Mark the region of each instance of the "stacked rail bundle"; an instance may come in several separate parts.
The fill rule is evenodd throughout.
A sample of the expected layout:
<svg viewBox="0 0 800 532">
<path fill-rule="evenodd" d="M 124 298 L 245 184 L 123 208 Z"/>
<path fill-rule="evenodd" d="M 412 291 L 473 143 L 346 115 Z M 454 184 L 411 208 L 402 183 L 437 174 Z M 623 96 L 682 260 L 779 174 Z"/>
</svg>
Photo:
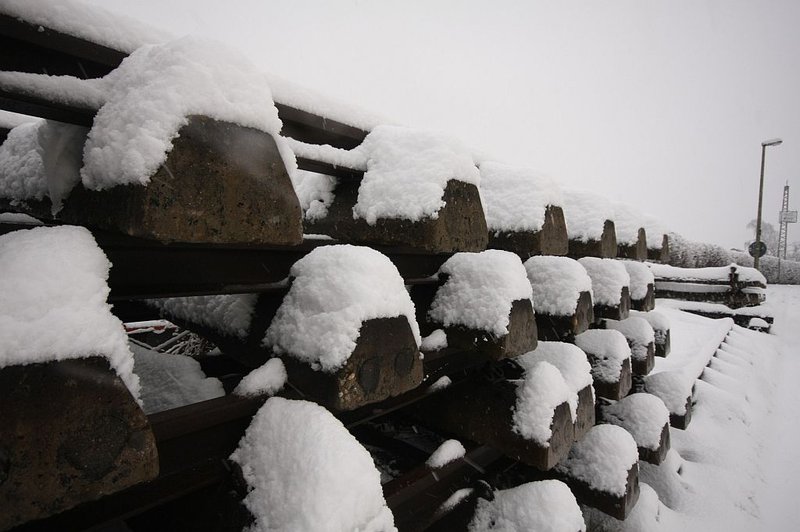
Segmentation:
<svg viewBox="0 0 800 532">
<path fill-rule="evenodd" d="M 656 283 L 656 296 L 660 298 L 676 299 L 680 300 L 723 304 L 732 309 L 757 306 L 765 301 L 766 280 L 761 273 L 754 269 L 732 264 L 726 267 L 692 268 L 682 268 L 665 265 L 650 264 Z"/>
</svg>

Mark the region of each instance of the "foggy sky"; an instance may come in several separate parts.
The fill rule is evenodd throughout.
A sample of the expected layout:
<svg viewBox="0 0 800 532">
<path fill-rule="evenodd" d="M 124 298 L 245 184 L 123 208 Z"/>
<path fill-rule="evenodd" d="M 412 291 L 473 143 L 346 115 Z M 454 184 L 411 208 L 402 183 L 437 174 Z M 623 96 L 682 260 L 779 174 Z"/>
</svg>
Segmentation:
<svg viewBox="0 0 800 532">
<path fill-rule="evenodd" d="M 359 105 L 406 125 L 444 131 L 503 162 L 534 167 L 567 185 L 583 187 L 643 208 L 686 237 L 736 248 L 752 237 L 744 226 L 756 216 L 761 140 L 780 136 L 785 144 L 767 150 L 764 220 L 776 224 L 784 183 L 800 186 L 800 2 L 793 0 L 685 0 L 673 1 L 619 0 L 568 2 L 297 0 L 276 1 L 138 0 L 92 0 L 110 10 L 129 15 L 177 34 L 195 33 L 224 41 L 245 53 L 259 67 L 338 99 Z M 789 228 L 789 241 L 800 240 L 800 231 L 795 224 Z M 792 209 L 800 205 L 800 187 L 793 190 Z"/>
</svg>

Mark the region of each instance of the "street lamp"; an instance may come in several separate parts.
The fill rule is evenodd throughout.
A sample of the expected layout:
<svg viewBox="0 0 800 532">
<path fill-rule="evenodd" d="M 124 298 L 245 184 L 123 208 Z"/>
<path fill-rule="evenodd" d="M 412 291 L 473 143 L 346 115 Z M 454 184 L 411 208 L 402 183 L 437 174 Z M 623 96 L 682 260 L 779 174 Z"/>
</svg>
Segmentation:
<svg viewBox="0 0 800 532">
<path fill-rule="evenodd" d="M 762 148 L 760 181 L 758 205 L 756 229 L 756 241 L 755 245 L 756 253 L 754 257 L 754 268 L 758 269 L 760 264 L 761 229 L 762 213 L 762 206 L 764 179 L 765 155 L 766 147 L 780 145 L 783 141 L 778 138 L 763 141 L 761 144 Z"/>
</svg>

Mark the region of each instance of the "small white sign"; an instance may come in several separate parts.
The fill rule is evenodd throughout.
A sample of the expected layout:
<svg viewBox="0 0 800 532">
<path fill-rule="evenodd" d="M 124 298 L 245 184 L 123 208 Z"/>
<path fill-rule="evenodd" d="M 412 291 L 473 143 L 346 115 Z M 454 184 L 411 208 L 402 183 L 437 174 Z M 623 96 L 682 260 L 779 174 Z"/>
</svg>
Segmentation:
<svg viewBox="0 0 800 532">
<path fill-rule="evenodd" d="M 798 211 L 780 211 L 780 223 L 797 223 L 798 217 Z"/>
</svg>

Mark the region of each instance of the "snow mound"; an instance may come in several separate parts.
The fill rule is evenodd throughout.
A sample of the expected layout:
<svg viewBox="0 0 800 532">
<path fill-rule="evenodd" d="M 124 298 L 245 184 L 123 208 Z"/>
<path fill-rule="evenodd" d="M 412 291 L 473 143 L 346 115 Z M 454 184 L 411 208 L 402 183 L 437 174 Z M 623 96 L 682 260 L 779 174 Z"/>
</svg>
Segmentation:
<svg viewBox="0 0 800 532">
<path fill-rule="evenodd" d="M 580 293 L 586 291 L 592 293 L 592 282 L 584 267 L 577 261 L 566 257 L 548 256 L 535 256 L 528 259 L 524 264 L 532 290 L 535 312 L 557 316 L 563 316 L 572 315 L 575 311 Z"/>
<path fill-rule="evenodd" d="M 614 219 L 614 211 L 611 201 L 605 197 L 585 191 L 569 190 L 564 192 L 563 208 L 567 226 L 568 235 L 571 240 L 579 240 L 585 242 L 592 240 L 600 240 L 603 232 L 605 221 Z"/>
<path fill-rule="evenodd" d="M 481 192 L 485 205 L 488 230 L 496 234 L 504 232 L 540 231 L 544 225 L 546 208 L 550 205 L 562 205 L 563 199 L 560 188 L 554 180 L 540 175 L 532 169 L 511 166 L 495 162 L 482 162 L 480 166 Z"/>
<path fill-rule="evenodd" d="M 526 531 L 547 532 L 581 532 L 586 530 L 582 513 L 574 496 L 566 484 L 556 480 L 546 480 L 527 483 L 510 489 L 495 491 L 493 500 L 479 499 L 473 518 L 468 529 L 473 532 L 493 531 L 500 532 L 522 532 Z"/>
<path fill-rule="evenodd" d="M 507 334 L 512 303 L 517 300 L 530 299 L 532 295 L 532 289 L 521 261 L 516 254 L 499 250 L 488 250 L 478 253 L 456 253 L 441 266 L 439 273 L 449 276 L 443 286 L 438 289 L 428 314 L 432 320 L 447 327 L 460 325 L 468 328 L 488 331 L 497 337 L 501 337 Z"/>
<path fill-rule="evenodd" d="M 236 294 L 232 295 L 201 296 L 158 299 L 149 300 L 148 304 L 160 309 L 170 317 L 209 327 L 224 334 L 244 339 L 248 333 L 258 297 L 258 294 Z"/>
<path fill-rule="evenodd" d="M 633 316 L 621 321 L 609 319 L 603 320 L 607 329 L 615 330 L 621 332 L 630 345 L 633 358 L 639 360 L 647 359 L 648 345 L 655 342 L 655 334 L 651 325 L 643 318 Z"/>
<path fill-rule="evenodd" d="M 231 459 L 240 466 L 250 490 L 243 502 L 256 520 L 249 529 L 254 532 L 281 531 L 395 531 L 392 514 L 383 497 L 379 474 L 370 455 L 334 416 L 324 408 L 313 403 L 272 397 L 268 400 L 255 416 Z"/>
<path fill-rule="evenodd" d="M 281 359 L 277 358 L 272 358 L 260 367 L 253 370 L 241 380 L 233 392 L 235 395 L 248 396 L 274 395 L 282 389 L 287 381 L 287 373 L 284 365 Z"/>
<path fill-rule="evenodd" d="M 525 373 L 517 388 L 517 398 L 512 418 L 513 430 L 524 438 L 529 439 L 544 447 L 549 447 L 549 441 L 552 435 L 551 427 L 556 407 L 561 404 L 570 401 L 572 393 L 559 370 L 553 365 L 544 361 L 538 363 Z"/>
<path fill-rule="evenodd" d="M 613 425 L 606 424 L 593 426 L 581 440 L 573 445 L 567 458 L 556 467 L 557 471 L 584 482 L 593 489 L 617 496 L 623 496 L 626 490 L 628 471 L 638 463 L 638 449 L 633 437 L 623 428 Z"/>
<path fill-rule="evenodd" d="M 147 414 L 164 411 L 224 396 L 225 392 L 219 379 L 206 377 L 198 362 L 190 357 L 184 355 L 160 353 L 132 343 L 129 347 L 133 353 L 136 374 L 140 378 L 143 409 Z"/>
<path fill-rule="evenodd" d="M 681 373 L 672 371 L 663 371 L 655 374 L 648 375 L 645 380 L 645 390 L 649 393 L 661 399 L 670 413 L 681 415 L 686 415 L 686 403 L 692 392 L 692 382 L 686 379 Z"/>
<path fill-rule="evenodd" d="M 588 354 L 593 356 L 596 360 L 592 368 L 592 375 L 594 379 L 605 382 L 616 382 L 619 378 L 624 360 L 631 357 L 631 351 L 623 334 L 618 331 L 594 329 L 586 331 L 575 337 L 575 345 Z"/>
<path fill-rule="evenodd" d="M 165 161 L 180 128 L 187 124 L 189 115 L 203 115 L 211 118 L 261 130 L 272 134 L 279 146 L 287 167 L 293 170 L 294 156 L 278 135 L 282 125 L 271 97 L 268 81 L 247 59 L 220 43 L 193 37 L 184 37 L 158 45 L 148 45 L 137 49 L 106 77 L 95 82 L 105 95 L 105 102 L 96 115 L 84 149 L 84 166 L 81 173 L 83 183 L 88 189 L 99 190 L 122 184 L 146 185 L 152 176 Z"/>
<path fill-rule="evenodd" d="M 430 351 L 434 351 L 446 348 L 448 346 L 446 332 L 441 329 L 436 329 L 427 336 L 422 339 L 420 347 L 421 350 L 426 352 Z"/>
<path fill-rule="evenodd" d="M 539 341 L 536 349 L 514 359 L 519 364 L 527 371 L 533 369 L 539 362 L 546 362 L 551 364 L 559 370 L 567 386 L 571 392 L 569 404 L 573 420 L 575 420 L 578 402 L 578 392 L 588 386 L 592 386 L 591 367 L 584 352 L 576 346 L 568 343 L 558 342 Z"/>
<path fill-rule="evenodd" d="M 386 256 L 370 248 L 347 245 L 331 245 L 317 248 L 295 263 L 290 270 L 291 286 L 265 335 L 263 343 L 279 354 L 287 354 L 309 364 L 315 369 L 333 373 L 344 365 L 355 348 L 362 322 L 371 319 L 406 316 L 418 346 L 421 341 L 413 304 L 397 269 Z"/>
<path fill-rule="evenodd" d="M 437 218 L 439 210 L 444 206 L 443 196 L 448 180 L 458 180 L 479 186 L 480 176 L 469 151 L 457 141 L 440 134 L 396 126 L 382 125 L 372 130 L 357 149 L 363 152 L 366 159 L 366 172 L 359 188 L 358 199 L 353 210 L 355 218 L 364 218 L 369 225 L 374 225 L 379 218 L 400 218 L 416 221 L 426 218 Z"/>
<path fill-rule="evenodd" d="M 610 405 L 603 407 L 603 418 L 605 422 L 622 427 L 632 435 L 638 446 L 652 450 L 658 450 L 664 426 L 669 424 L 669 412 L 663 401 L 656 396 L 649 393 L 634 393 Z"/>
<path fill-rule="evenodd" d="M 648 285 L 654 285 L 655 281 L 654 276 L 650 268 L 644 263 L 633 261 L 621 261 L 629 275 L 630 279 L 630 295 L 632 299 L 637 300 L 644 299 L 647 295 Z"/>
<path fill-rule="evenodd" d="M 426 461 L 426 465 L 432 469 L 437 469 L 465 456 L 466 451 L 463 445 L 458 440 L 450 439 L 442 443 L 430 456 Z"/>
<path fill-rule="evenodd" d="M 300 170 L 295 170 L 291 176 L 294 188 L 299 200 L 304 216 L 307 220 L 315 220 L 326 217 L 328 210 L 334 199 L 334 192 L 337 182 L 336 178 L 322 174 Z"/>
<path fill-rule="evenodd" d="M 0 236 L 0 362 L 0 367 L 23 365 L 103 355 L 137 400 L 140 392 L 139 377 L 133 373 L 134 360 L 130 351 L 122 322 L 112 314 L 107 299 L 110 292 L 107 283 L 110 264 L 87 229 L 80 227 L 63 226 L 36 228 L 16 231 Z"/>
<path fill-rule="evenodd" d="M 630 286 L 630 277 L 625 267 L 621 262 L 613 259 L 607 259 L 592 257 L 585 257 L 577 260 L 585 269 L 591 279 L 593 291 L 593 299 L 596 305 L 615 306 L 620 304 L 622 288 Z"/>
<path fill-rule="evenodd" d="M 638 230 L 644 226 L 643 215 L 636 209 L 628 205 L 615 202 L 613 206 L 614 217 L 612 219 L 615 225 L 616 237 L 618 244 L 627 245 L 636 245 L 638 242 Z"/>
</svg>

